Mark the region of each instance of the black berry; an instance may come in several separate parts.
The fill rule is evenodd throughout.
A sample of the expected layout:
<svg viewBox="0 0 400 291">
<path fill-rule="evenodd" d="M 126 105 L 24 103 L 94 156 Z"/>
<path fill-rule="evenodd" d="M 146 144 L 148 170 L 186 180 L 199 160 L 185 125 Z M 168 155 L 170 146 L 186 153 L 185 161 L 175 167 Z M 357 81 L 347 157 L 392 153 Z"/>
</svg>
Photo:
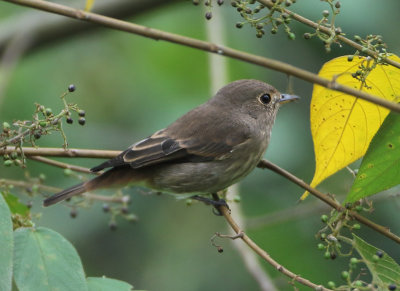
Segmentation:
<svg viewBox="0 0 400 291">
<path fill-rule="evenodd" d="M 109 205 L 105 203 L 106 204 L 103 204 L 102 208 L 105 213 L 106 213 L 110 211 L 110 206 Z"/>
<path fill-rule="evenodd" d="M 205 15 L 205 17 L 208 21 L 209 20 L 212 18 L 212 13 L 211 12 L 207 12 Z"/>
<path fill-rule="evenodd" d="M 114 222 L 110 222 L 109 225 L 110 230 L 115 231 L 117 228 L 117 224 Z"/>
<path fill-rule="evenodd" d="M 72 118 L 68 116 L 66 119 L 66 121 L 68 124 L 72 124 L 73 123 L 73 119 Z"/>
<path fill-rule="evenodd" d="M 72 209 L 70 212 L 70 217 L 72 218 L 76 218 L 78 213 L 76 209 Z"/>
<path fill-rule="evenodd" d="M 78 121 L 79 124 L 83 126 L 83 124 L 84 126 L 86 121 L 84 117 L 80 117 Z"/>
<path fill-rule="evenodd" d="M 72 84 L 68 86 L 68 91 L 70 92 L 74 92 L 76 89 L 75 85 L 73 84 Z"/>
</svg>

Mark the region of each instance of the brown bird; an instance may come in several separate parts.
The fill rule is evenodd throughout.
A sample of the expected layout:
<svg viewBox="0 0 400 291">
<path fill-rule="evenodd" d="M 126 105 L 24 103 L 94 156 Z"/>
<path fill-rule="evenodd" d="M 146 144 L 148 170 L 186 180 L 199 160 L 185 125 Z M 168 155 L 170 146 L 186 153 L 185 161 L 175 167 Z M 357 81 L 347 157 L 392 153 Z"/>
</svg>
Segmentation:
<svg viewBox="0 0 400 291">
<path fill-rule="evenodd" d="M 97 189 L 134 184 L 142 185 L 159 191 L 177 193 L 189 193 L 194 195 L 215 193 L 228 187 L 249 174 L 256 166 L 261 159 L 269 143 L 271 131 L 279 106 L 283 103 L 298 99 L 297 96 L 282 94 L 269 84 L 256 80 L 238 80 L 220 89 L 215 96 L 205 103 L 188 112 L 166 128 L 158 131 L 152 135 L 132 145 L 118 156 L 91 169 L 94 172 L 109 168 L 105 173 L 90 180 L 62 191 L 44 200 L 44 206 L 48 206 L 73 196 Z"/>
</svg>

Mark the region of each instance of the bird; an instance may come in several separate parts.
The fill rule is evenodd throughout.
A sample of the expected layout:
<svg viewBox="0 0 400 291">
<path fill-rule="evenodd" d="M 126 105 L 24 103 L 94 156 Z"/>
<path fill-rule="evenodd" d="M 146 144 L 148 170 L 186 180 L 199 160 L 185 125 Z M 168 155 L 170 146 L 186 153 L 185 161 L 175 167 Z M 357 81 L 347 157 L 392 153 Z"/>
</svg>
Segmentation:
<svg viewBox="0 0 400 291">
<path fill-rule="evenodd" d="M 49 206 L 76 195 L 102 188 L 122 187 L 128 185 L 141 185 L 157 191 L 178 194 L 188 194 L 198 197 L 205 194 L 213 194 L 225 189 L 248 175 L 257 165 L 264 155 L 270 140 L 271 131 L 280 105 L 298 99 L 296 95 L 282 94 L 270 84 L 255 79 L 244 79 L 232 82 L 221 88 L 211 99 L 188 112 L 167 127 L 157 131 L 148 137 L 133 144 L 119 155 L 92 168 L 92 172 L 105 171 L 97 177 L 64 190 L 51 196 L 43 201 L 43 206 Z"/>
</svg>

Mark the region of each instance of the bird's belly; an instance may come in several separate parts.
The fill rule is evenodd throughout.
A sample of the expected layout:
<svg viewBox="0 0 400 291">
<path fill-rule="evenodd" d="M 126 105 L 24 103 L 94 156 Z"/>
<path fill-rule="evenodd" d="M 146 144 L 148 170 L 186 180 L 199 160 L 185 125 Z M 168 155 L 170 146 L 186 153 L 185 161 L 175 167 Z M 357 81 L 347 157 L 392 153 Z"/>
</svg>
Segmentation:
<svg viewBox="0 0 400 291">
<path fill-rule="evenodd" d="M 148 186 L 161 191 L 177 193 L 213 193 L 222 190 L 235 183 L 250 173 L 255 167 L 260 159 L 259 155 L 250 155 L 243 159 L 232 159 L 199 163 L 184 163 L 158 166 L 151 174 L 152 178 L 148 180 Z"/>
</svg>

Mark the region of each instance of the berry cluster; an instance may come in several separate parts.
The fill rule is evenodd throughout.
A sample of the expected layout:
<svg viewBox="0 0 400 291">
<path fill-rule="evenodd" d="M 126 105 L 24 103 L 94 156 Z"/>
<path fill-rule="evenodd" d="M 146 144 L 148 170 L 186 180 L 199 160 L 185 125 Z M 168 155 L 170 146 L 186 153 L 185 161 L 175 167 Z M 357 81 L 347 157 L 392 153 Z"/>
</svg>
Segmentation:
<svg viewBox="0 0 400 291">
<path fill-rule="evenodd" d="M 296 0 L 288 0 L 282 1 L 272 0 L 273 6 L 269 8 L 269 13 L 262 13 L 266 7 L 265 5 L 261 4 L 253 5 L 257 2 L 254 0 L 245 1 L 237 0 L 230 3 L 241 14 L 239 15 L 245 20 L 237 23 L 236 22 L 236 27 L 240 29 L 245 25 L 248 24 L 256 29 L 256 38 L 262 38 L 265 34 L 265 28 L 269 25 L 271 26 L 270 31 L 271 34 L 276 34 L 280 26 L 282 26 L 289 39 L 293 40 L 295 39 L 295 35 L 291 30 L 288 24 L 291 22 L 291 18 L 290 13 L 286 12 L 285 8 L 290 6 L 294 3 L 296 3 Z"/>
</svg>

